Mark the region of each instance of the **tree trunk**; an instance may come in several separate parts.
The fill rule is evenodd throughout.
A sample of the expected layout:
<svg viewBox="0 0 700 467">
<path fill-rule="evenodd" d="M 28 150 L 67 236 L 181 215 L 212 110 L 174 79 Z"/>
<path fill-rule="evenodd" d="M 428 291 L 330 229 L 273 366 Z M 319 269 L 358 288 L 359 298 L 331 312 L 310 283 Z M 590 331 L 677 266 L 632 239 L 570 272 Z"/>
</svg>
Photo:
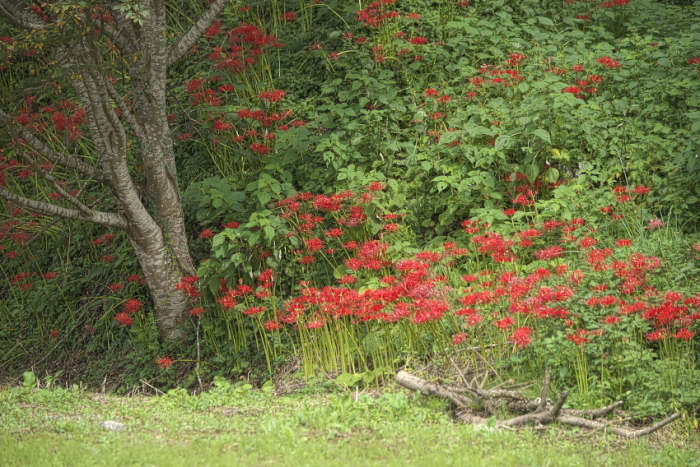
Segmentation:
<svg viewBox="0 0 700 467">
<path fill-rule="evenodd" d="M 44 172 L 30 154 L 23 154 L 35 170 L 72 208 L 30 199 L 0 187 L 1 196 L 33 211 L 48 215 L 87 221 L 124 230 L 134 248 L 154 301 L 156 319 L 162 339 L 181 339 L 187 336 L 183 324 L 187 322 L 191 298 L 175 286 L 185 277 L 197 274 L 188 247 L 183 210 L 178 189 L 173 144 L 167 120 L 166 84 L 168 67 L 184 56 L 214 21 L 230 0 L 213 0 L 204 14 L 172 44 L 168 44 L 166 0 L 147 0 L 132 11 L 131 4 L 116 2 L 83 16 L 79 27 L 68 32 L 52 29 L 60 35 L 53 56 L 71 81 L 87 117 L 98 160 L 96 166 L 89 163 L 92 157 L 63 154 L 54 150 L 10 115 L 0 109 L 0 125 L 8 126 L 20 149 L 25 142 L 41 157 L 80 173 L 91 183 L 99 183 L 109 188 L 117 204 L 116 212 L 96 211 L 65 191 L 51 173 Z M 60 18 L 42 17 L 23 2 L 15 0 L 0 0 L 0 14 L 17 27 L 27 30 L 46 30 L 51 23 L 61 24 Z M 131 63 L 122 81 L 132 101 L 129 105 L 112 84 L 111 77 L 120 73 L 121 67 L 103 62 L 114 54 L 102 49 L 104 42 L 95 39 L 96 31 L 106 35 L 122 55 L 120 64 Z M 134 141 L 145 179 L 145 190 L 138 189 L 132 177 Z M 113 19 L 102 19 L 107 11 Z"/>
<path fill-rule="evenodd" d="M 135 238 L 129 235 L 131 243 L 136 253 L 155 305 L 155 315 L 161 338 L 166 339 L 182 339 L 186 337 L 186 333 L 182 325 L 186 322 L 191 305 L 188 295 L 182 290 L 175 288 L 184 275 L 176 262 L 172 251 L 165 242 L 162 233 L 151 237 Z"/>
</svg>

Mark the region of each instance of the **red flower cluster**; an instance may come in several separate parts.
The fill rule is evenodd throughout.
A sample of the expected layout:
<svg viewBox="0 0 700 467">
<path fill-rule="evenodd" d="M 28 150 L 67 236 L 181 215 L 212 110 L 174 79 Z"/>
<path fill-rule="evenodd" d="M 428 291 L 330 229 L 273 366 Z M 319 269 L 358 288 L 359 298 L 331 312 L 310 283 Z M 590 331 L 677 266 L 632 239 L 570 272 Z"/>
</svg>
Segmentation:
<svg viewBox="0 0 700 467">
<path fill-rule="evenodd" d="M 276 103 L 281 101 L 286 97 L 286 92 L 278 89 L 279 90 L 265 91 L 257 96 L 262 99 L 272 103 Z"/>
<path fill-rule="evenodd" d="M 121 312 L 114 316 L 114 319 L 122 325 L 126 327 L 130 326 L 134 321 L 133 315 L 141 310 L 143 306 L 143 303 L 136 299 L 129 299 L 123 306 L 124 310 L 125 311 Z"/>
<path fill-rule="evenodd" d="M 630 0 L 611 0 L 613 1 L 608 1 L 603 3 L 598 6 L 601 8 L 611 8 L 620 6 L 624 6 L 630 3 L 632 1 Z"/>
<path fill-rule="evenodd" d="M 599 63 L 608 68 L 614 68 L 621 67 L 621 63 L 618 61 L 607 56 L 605 56 L 597 60 Z"/>
<path fill-rule="evenodd" d="M 177 289 L 182 290 L 192 299 L 197 299 L 201 296 L 201 292 L 196 284 L 199 280 L 199 276 L 186 276 L 174 287 Z"/>
<path fill-rule="evenodd" d="M 161 368 L 166 370 L 170 368 L 176 361 L 169 357 L 164 356 L 155 361 Z"/>
<path fill-rule="evenodd" d="M 357 12 L 357 20 L 369 27 L 378 28 L 384 25 L 389 19 L 398 18 L 401 16 L 399 12 L 395 11 L 389 11 L 387 8 L 388 5 L 393 5 L 397 0 L 377 0 L 368 5 L 366 8 Z"/>
</svg>

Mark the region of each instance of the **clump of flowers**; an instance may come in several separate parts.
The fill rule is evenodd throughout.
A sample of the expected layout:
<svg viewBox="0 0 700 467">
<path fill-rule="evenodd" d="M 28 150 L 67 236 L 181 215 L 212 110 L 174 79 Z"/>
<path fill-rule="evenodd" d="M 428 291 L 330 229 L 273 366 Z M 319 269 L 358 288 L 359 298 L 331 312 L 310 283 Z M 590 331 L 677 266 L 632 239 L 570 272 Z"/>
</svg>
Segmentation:
<svg viewBox="0 0 700 467">
<path fill-rule="evenodd" d="M 685 343 L 695 338 L 700 316 L 700 296 L 673 291 L 662 292 L 654 286 L 654 279 L 665 266 L 661 259 L 635 250 L 633 240 L 600 238 L 594 224 L 578 217 L 570 220 L 550 219 L 507 233 L 476 218 L 463 221 L 462 244 L 447 241 L 440 249 L 396 256 L 392 254 L 393 228 L 378 229 L 379 238 L 356 239 L 355 229 L 364 229 L 372 219 L 394 220 L 395 214 L 371 214 L 371 201 L 387 187 L 374 182 L 363 195 L 348 191 L 330 195 L 299 194 L 278 203 L 282 218 L 291 226 L 290 236 L 300 246 L 294 250 L 302 267 L 314 271 L 323 262 L 330 262 L 336 273 L 335 284 L 312 272 L 307 281 L 300 281 L 296 295 L 271 303 L 271 287 L 277 273 L 270 268 L 258 276 L 255 285 L 240 284 L 232 289 L 222 289 L 218 302 L 226 313 L 238 313 L 253 320 L 261 334 L 278 333 L 285 330 L 303 342 L 305 362 L 325 368 L 348 365 L 383 357 L 363 354 L 361 349 L 347 350 L 348 362 L 337 356 L 322 357 L 333 347 L 381 331 L 414 329 L 410 332 L 430 336 L 446 348 L 492 339 L 516 352 L 537 349 L 542 340 L 560 334 L 580 352 L 587 352 L 587 345 L 595 341 L 601 347 L 616 345 L 614 336 L 623 321 L 647 330 L 644 346 L 666 338 Z M 614 197 L 645 196 L 650 190 L 643 186 L 633 189 L 618 187 L 613 190 Z"/>
</svg>

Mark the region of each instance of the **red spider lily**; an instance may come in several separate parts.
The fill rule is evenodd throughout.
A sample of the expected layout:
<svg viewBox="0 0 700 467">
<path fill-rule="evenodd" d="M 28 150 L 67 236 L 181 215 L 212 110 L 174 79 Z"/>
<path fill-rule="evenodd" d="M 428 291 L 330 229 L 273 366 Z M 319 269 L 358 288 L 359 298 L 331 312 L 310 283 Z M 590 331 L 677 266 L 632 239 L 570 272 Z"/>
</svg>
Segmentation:
<svg viewBox="0 0 700 467">
<path fill-rule="evenodd" d="M 425 251 L 427 252 L 423 252 L 416 254 L 416 258 L 420 260 L 435 263 L 439 262 L 442 258 L 442 254 L 441 254 L 437 252 L 433 252 Z"/>
<path fill-rule="evenodd" d="M 652 341 L 662 340 L 666 338 L 667 336 L 667 331 L 664 329 L 660 329 L 658 330 L 653 332 L 646 335 L 646 338 L 650 341 L 654 342 Z"/>
<path fill-rule="evenodd" d="M 233 295 L 238 296 L 242 296 L 251 294 L 255 291 L 254 290 L 253 288 L 245 284 L 240 284 L 242 285 L 237 286 L 236 290 L 231 292 Z"/>
<path fill-rule="evenodd" d="M 282 101 L 286 96 L 286 92 L 282 90 L 275 90 L 271 91 L 265 91 L 257 96 L 262 99 L 272 103 L 276 103 Z"/>
<path fill-rule="evenodd" d="M 266 155 L 272 152 L 272 148 L 264 144 L 260 143 L 255 143 L 250 146 L 251 150 L 261 155 Z"/>
<path fill-rule="evenodd" d="M 143 306 L 143 303 L 137 299 L 130 299 L 123 306 L 125 311 L 132 314 L 137 312 L 140 311 Z"/>
<path fill-rule="evenodd" d="M 588 332 L 584 330 L 579 330 L 574 334 L 567 334 L 567 338 L 579 346 L 582 346 L 591 341 L 587 336 Z"/>
<path fill-rule="evenodd" d="M 428 38 L 419 36 L 410 39 L 410 43 L 416 45 L 424 45 L 429 43 L 429 42 Z"/>
<path fill-rule="evenodd" d="M 587 248 L 585 249 L 591 248 L 598 244 L 599 242 L 593 238 L 589 236 L 588 236 L 581 240 L 580 244 L 582 248 Z"/>
<path fill-rule="evenodd" d="M 528 327 L 519 327 L 513 334 L 510 339 L 512 341 L 519 347 L 525 347 L 532 343 L 532 330 Z"/>
<path fill-rule="evenodd" d="M 298 261 L 302 264 L 308 265 L 313 264 L 316 262 L 316 258 L 313 256 L 308 255 L 303 257 Z"/>
<path fill-rule="evenodd" d="M 536 238 L 541 236 L 542 232 L 536 229 L 529 229 L 519 233 L 520 238 Z"/>
<path fill-rule="evenodd" d="M 219 302 L 225 311 L 234 307 L 238 304 L 234 296 L 229 292 L 228 294 L 221 298 L 217 300 Z"/>
<path fill-rule="evenodd" d="M 680 330 L 673 336 L 677 339 L 680 340 L 690 341 L 695 335 L 695 333 L 691 332 L 688 328 L 684 328 Z"/>
<path fill-rule="evenodd" d="M 198 317 L 204 314 L 207 311 L 203 308 L 201 307 L 197 307 L 190 310 L 189 313 L 190 314 L 196 317 Z"/>
<path fill-rule="evenodd" d="M 621 66 L 621 63 L 616 60 L 606 56 L 605 56 L 597 60 L 599 63 L 608 68 L 616 68 Z"/>
<path fill-rule="evenodd" d="M 274 278 L 274 269 L 270 268 L 260 273 L 260 274 L 257 278 L 258 281 L 263 282 L 268 282 L 273 280 Z"/>
<path fill-rule="evenodd" d="M 216 131 L 225 131 L 229 130 L 234 127 L 231 123 L 224 121 L 220 120 L 216 120 L 218 121 L 215 121 L 212 128 Z"/>
<path fill-rule="evenodd" d="M 26 281 L 26 280 L 35 275 L 35 273 L 27 272 L 22 272 L 24 273 L 19 273 L 14 276 L 10 283 L 12 286 L 16 286 L 20 285 Z"/>
<path fill-rule="evenodd" d="M 473 327 L 478 325 L 479 324 L 484 320 L 483 316 L 476 314 L 477 315 L 472 315 L 467 318 L 467 324 L 469 327 Z"/>
<path fill-rule="evenodd" d="M 201 231 L 197 237 L 200 238 L 205 238 L 203 239 L 212 238 L 217 233 L 210 229 L 205 229 Z"/>
<path fill-rule="evenodd" d="M 632 1 L 630 0 L 613 0 L 602 3 L 598 6 L 601 8 L 612 8 L 618 6 L 623 6 L 628 4 Z"/>
<path fill-rule="evenodd" d="M 450 310 L 450 306 L 446 301 L 430 299 L 419 299 L 414 302 L 416 309 L 416 313 L 412 321 L 417 324 L 423 324 L 434 320 L 438 320 L 443 317 L 446 312 Z"/>
<path fill-rule="evenodd" d="M 565 251 L 564 248 L 558 245 L 554 245 L 552 246 L 535 252 L 535 257 L 540 260 L 549 260 L 555 258 L 562 257 Z"/>
<path fill-rule="evenodd" d="M 495 323 L 495 326 L 499 328 L 504 329 L 509 327 L 516 323 L 514 318 L 509 316 Z"/>
<path fill-rule="evenodd" d="M 306 240 L 305 243 L 307 247 L 310 252 L 316 252 L 324 248 L 325 248 L 325 242 L 322 240 L 318 238 L 311 238 L 313 239 Z"/>
<path fill-rule="evenodd" d="M 113 238 L 114 239 L 115 235 L 110 233 L 108 233 L 92 241 L 93 246 L 94 245 L 99 245 L 110 242 Z"/>
<path fill-rule="evenodd" d="M 122 325 L 126 327 L 130 326 L 133 322 L 133 318 L 130 313 L 125 312 L 121 312 L 114 316 L 114 319 Z"/>
<path fill-rule="evenodd" d="M 159 358 L 156 362 L 161 368 L 166 370 L 170 368 L 176 361 L 169 357 L 164 356 Z"/>
<path fill-rule="evenodd" d="M 621 309 L 620 314 L 625 315 L 636 314 L 634 313 L 644 312 L 648 306 L 646 302 L 638 301 L 631 304 L 623 303 L 620 306 Z"/>
<path fill-rule="evenodd" d="M 665 224 L 662 220 L 658 219 L 653 219 L 651 220 L 650 220 L 648 225 L 647 228 L 648 229 L 652 230 L 659 229 L 665 226 Z"/>
<path fill-rule="evenodd" d="M 688 307 L 684 306 L 676 306 L 670 303 L 665 303 L 660 305 L 648 308 L 643 315 L 644 319 L 651 322 L 656 328 L 668 326 L 677 322 L 688 316 Z"/>
<path fill-rule="evenodd" d="M 216 21 L 204 34 L 205 37 L 211 38 L 216 36 L 220 34 L 222 25 L 223 25 L 221 21 Z"/>
<path fill-rule="evenodd" d="M 314 320 L 316 321 L 312 321 L 306 324 L 306 327 L 309 329 L 318 329 L 324 326 L 324 321 L 318 320 Z"/>
<path fill-rule="evenodd" d="M 613 250 L 609 248 L 603 249 L 593 249 L 588 253 L 587 258 L 588 262 L 592 265 L 598 265 L 602 263 L 613 254 Z"/>
<path fill-rule="evenodd" d="M 339 278 L 339 283 L 347 285 L 354 283 L 358 280 L 357 279 L 355 276 L 351 275 L 345 275 L 345 276 L 340 279 Z"/>
<path fill-rule="evenodd" d="M 372 192 L 381 191 L 385 189 L 386 187 L 384 183 L 380 182 L 372 182 L 371 184 L 367 186 L 367 190 Z"/>
<path fill-rule="evenodd" d="M 453 336 L 453 342 L 452 340 L 453 345 L 459 345 L 463 343 L 468 337 L 468 333 L 460 333 Z"/>
<path fill-rule="evenodd" d="M 316 209 L 330 212 L 334 212 L 339 211 L 342 207 L 343 200 L 336 195 L 328 196 L 324 195 L 320 195 L 313 201 L 313 205 Z"/>
<path fill-rule="evenodd" d="M 609 325 L 613 325 L 618 323 L 622 321 L 623 320 L 619 317 L 615 315 L 612 315 L 605 318 L 604 322 Z"/>
<path fill-rule="evenodd" d="M 199 276 L 185 276 L 175 287 L 176 289 L 183 290 L 190 298 L 195 299 L 201 296 L 201 293 L 195 283 L 199 281 Z"/>
</svg>

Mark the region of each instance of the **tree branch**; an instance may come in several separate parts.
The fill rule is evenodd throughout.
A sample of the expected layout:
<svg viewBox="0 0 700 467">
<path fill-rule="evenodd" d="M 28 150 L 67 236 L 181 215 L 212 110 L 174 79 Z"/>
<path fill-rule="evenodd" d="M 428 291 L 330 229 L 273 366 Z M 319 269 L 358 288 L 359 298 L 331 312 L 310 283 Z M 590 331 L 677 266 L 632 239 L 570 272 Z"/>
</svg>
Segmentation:
<svg viewBox="0 0 700 467">
<path fill-rule="evenodd" d="M 559 415 L 559 413 L 568 396 L 568 391 L 562 391 L 556 403 L 548 410 L 539 412 L 535 412 L 515 417 L 497 423 L 502 426 L 513 427 L 531 423 L 535 423 L 546 424 L 556 420 Z"/>
<path fill-rule="evenodd" d="M 435 384 L 429 382 L 423 379 L 404 371 L 399 371 L 395 377 L 397 383 L 405 387 L 414 391 L 420 391 L 425 394 L 446 398 L 452 401 L 457 405 L 462 407 L 473 403 L 472 400 L 463 395 L 455 393 Z"/>
<path fill-rule="evenodd" d="M 115 102 L 121 111 L 124 118 L 129 125 L 133 130 L 142 147 L 145 147 L 146 137 L 143 132 L 143 129 L 135 119 L 129 108 L 120 95 L 108 79 L 104 81 L 106 89 L 109 95 Z"/>
<path fill-rule="evenodd" d="M 129 54 L 135 53 L 137 50 L 131 39 L 127 37 L 129 35 L 124 33 L 125 30 L 122 28 L 118 29 L 100 20 L 95 22 L 98 27 L 121 52 Z"/>
<path fill-rule="evenodd" d="M 541 393 L 536 410 L 536 412 L 541 412 L 545 410 L 547 403 L 549 387 L 551 379 L 551 367 L 546 367 L 545 374 L 542 388 Z"/>
<path fill-rule="evenodd" d="M 583 410 L 577 409 L 568 409 L 562 410 L 562 415 L 568 415 L 576 417 L 593 418 L 600 418 L 607 415 L 611 413 L 624 404 L 624 401 L 618 401 L 608 406 L 596 409 L 587 409 Z"/>
<path fill-rule="evenodd" d="M 55 164 L 74 169 L 78 171 L 84 175 L 105 185 L 111 186 L 110 180 L 101 171 L 90 165 L 75 157 L 59 153 L 48 147 L 30 131 L 23 126 L 16 122 L 14 118 L 0 109 L 0 122 L 14 127 L 20 137 L 26 141 L 30 146 L 44 157 Z"/>
<path fill-rule="evenodd" d="M 30 30 L 43 30 L 50 24 L 44 21 L 21 0 L 0 0 L 0 15 L 6 18 L 12 24 L 23 29 Z"/>
<path fill-rule="evenodd" d="M 631 439 L 647 435 L 671 423 L 681 417 L 681 413 L 677 412 L 653 425 L 637 430 L 632 430 L 621 427 L 613 426 L 602 422 L 566 415 L 559 415 L 556 419 L 557 422 L 582 428 L 593 429 L 605 429 L 625 438 Z"/>
<path fill-rule="evenodd" d="M 29 199 L 11 192 L 0 186 L 0 196 L 21 206 L 34 212 L 37 212 L 49 216 L 66 218 L 86 221 L 105 226 L 118 228 L 124 230 L 128 230 L 128 223 L 126 219 L 119 214 L 90 210 L 89 216 L 76 209 L 69 209 L 44 202 Z"/>
<path fill-rule="evenodd" d="M 498 421 L 495 426 L 499 428 L 506 428 L 517 427 L 530 423 L 534 423 L 543 425 L 555 422 L 594 430 L 605 429 L 627 438 L 635 438 L 647 435 L 667 425 L 680 418 L 681 413 L 676 413 L 653 425 L 636 430 L 612 425 L 601 421 L 591 420 L 580 417 L 585 416 L 601 417 L 609 414 L 623 403 L 617 402 L 607 407 L 591 410 L 578 410 L 562 409 L 568 397 L 568 391 L 562 391 L 556 402 L 548 408 L 547 398 L 551 374 L 549 369 L 547 369 L 542 390 L 538 399 L 530 400 L 521 395 L 515 398 L 517 403 L 524 399 L 529 403 L 517 405 L 509 404 L 508 409 L 515 408 L 517 412 L 529 412 L 504 420 Z M 470 401 L 464 396 L 460 395 L 461 390 L 438 385 L 427 381 L 403 371 L 399 371 L 395 379 L 397 383 L 409 389 L 449 399 L 457 405 L 456 418 L 462 421 L 477 425 L 487 424 L 489 420 L 482 416 L 472 413 L 473 409 L 469 405 L 478 405 L 480 410 L 494 416 L 503 405 L 496 400 L 504 398 L 513 399 L 515 395 L 509 391 L 499 390 L 478 391 L 480 398 Z"/>
<path fill-rule="evenodd" d="M 187 53 L 214 22 L 219 15 L 231 0 L 215 0 L 209 7 L 207 11 L 201 16 L 199 20 L 174 43 L 170 47 L 167 59 L 167 66 L 170 67 Z"/>
<path fill-rule="evenodd" d="M 35 171 L 50 184 L 53 189 L 65 199 L 72 204 L 82 213 L 87 216 L 90 216 L 92 212 L 90 208 L 85 205 L 77 198 L 69 193 L 61 187 L 53 176 L 45 171 L 36 161 L 26 154 L 21 145 L 21 143 L 17 142 L 21 157 L 30 164 Z"/>
</svg>

